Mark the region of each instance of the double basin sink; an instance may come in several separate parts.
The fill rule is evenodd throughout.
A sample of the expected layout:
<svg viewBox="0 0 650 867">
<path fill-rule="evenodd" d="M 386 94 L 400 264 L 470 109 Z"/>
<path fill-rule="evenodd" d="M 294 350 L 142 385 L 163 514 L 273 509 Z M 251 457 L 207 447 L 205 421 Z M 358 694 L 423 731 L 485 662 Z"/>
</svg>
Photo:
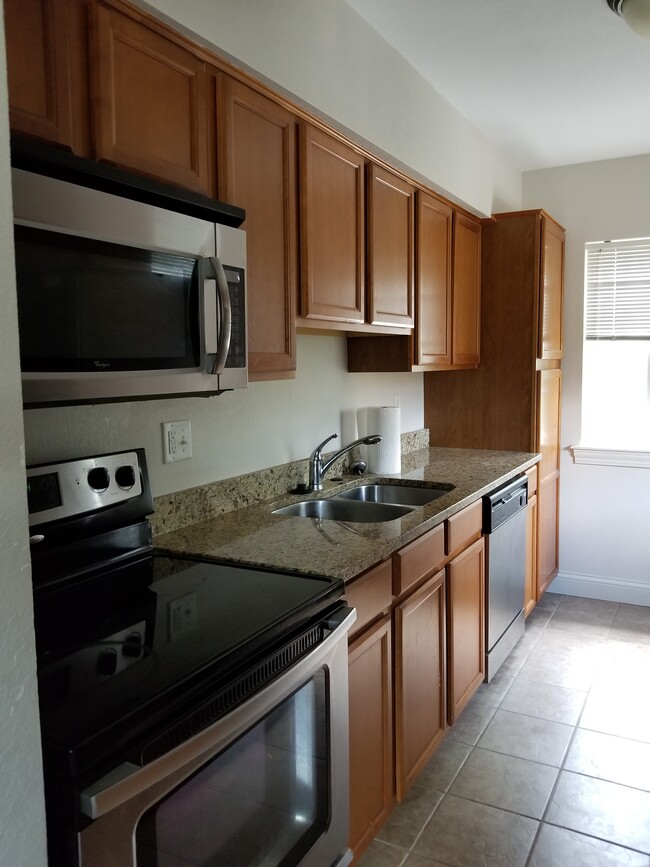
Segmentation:
<svg viewBox="0 0 650 867">
<path fill-rule="evenodd" d="M 424 506 L 454 489 L 452 485 L 424 487 L 398 483 L 392 484 L 369 484 L 358 486 L 329 498 L 305 500 L 274 510 L 272 514 L 358 523 L 378 523 L 397 519 L 411 512 L 415 508 Z"/>
</svg>

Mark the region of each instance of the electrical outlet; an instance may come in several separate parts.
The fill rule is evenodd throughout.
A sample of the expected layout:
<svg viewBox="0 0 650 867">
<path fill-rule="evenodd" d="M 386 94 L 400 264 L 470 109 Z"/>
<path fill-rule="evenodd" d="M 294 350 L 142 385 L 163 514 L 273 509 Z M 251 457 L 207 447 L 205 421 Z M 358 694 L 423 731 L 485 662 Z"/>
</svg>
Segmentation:
<svg viewBox="0 0 650 867">
<path fill-rule="evenodd" d="M 189 420 L 171 422 L 162 423 L 163 445 L 163 463 L 175 462 L 192 458 L 191 425 Z"/>
</svg>

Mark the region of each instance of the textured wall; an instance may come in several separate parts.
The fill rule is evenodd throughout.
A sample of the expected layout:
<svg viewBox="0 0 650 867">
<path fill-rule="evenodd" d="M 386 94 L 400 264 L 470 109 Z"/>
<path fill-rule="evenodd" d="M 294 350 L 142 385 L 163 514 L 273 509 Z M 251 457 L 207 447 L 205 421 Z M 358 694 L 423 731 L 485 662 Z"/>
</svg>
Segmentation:
<svg viewBox="0 0 650 867">
<path fill-rule="evenodd" d="M 0 428 L 0 490 L 0 810 L 0 865 L 39 867 L 46 864 L 40 742 L 36 686 L 31 579 L 29 560 L 18 345 L 17 316 L 13 259 L 13 233 L 9 163 L 6 73 L 4 59 L 0 64 L 0 255 L 2 262 L 0 277 Z M 0 53 L 4 58 L 4 39 L 3 20 L 0 14 Z"/>
</svg>

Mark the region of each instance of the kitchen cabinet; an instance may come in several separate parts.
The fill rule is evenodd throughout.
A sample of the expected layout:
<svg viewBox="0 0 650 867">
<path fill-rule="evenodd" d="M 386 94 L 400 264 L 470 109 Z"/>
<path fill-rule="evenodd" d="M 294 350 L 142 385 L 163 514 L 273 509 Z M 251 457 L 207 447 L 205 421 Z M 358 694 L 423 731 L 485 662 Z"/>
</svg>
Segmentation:
<svg viewBox="0 0 650 867">
<path fill-rule="evenodd" d="M 480 266 L 481 226 L 478 220 L 453 209 L 447 202 L 421 190 L 417 190 L 415 262 L 415 329 L 413 333 L 401 336 L 349 336 L 348 341 L 348 370 L 352 372 L 399 372 L 461 369 L 476 367 L 480 358 L 480 331 L 481 283 Z"/>
<path fill-rule="evenodd" d="M 558 524 L 558 515 L 560 472 L 560 416 L 562 373 L 558 367 L 538 371 L 539 438 L 537 448 L 541 453 L 542 457 L 538 467 L 538 535 L 537 578 L 538 598 L 542 595 L 558 572 L 559 537 Z"/>
<path fill-rule="evenodd" d="M 88 114 L 87 45 L 84 32 L 79 32 L 85 25 L 85 9 L 80 0 L 6 0 L 4 7 L 10 116 L 11 131 L 43 139 L 69 148 L 80 155 L 87 155 L 89 147 Z"/>
<path fill-rule="evenodd" d="M 127 14 L 103 2 L 92 5 L 94 42 L 93 47 L 94 114 L 96 158 L 147 174 L 162 180 L 204 193 L 209 194 L 207 72 L 204 61 L 175 39 L 154 29 L 151 18 L 141 22 L 141 13 Z"/>
<path fill-rule="evenodd" d="M 452 367 L 476 366 L 480 362 L 480 337 L 481 229 L 479 221 L 458 212 L 454 214 L 453 296 L 452 315 Z"/>
<path fill-rule="evenodd" d="M 347 603 L 357 608 L 357 620 L 354 625 L 349 647 L 350 828 L 349 846 L 358 856 L 371 841 L 389 816 L 394 804 L 393 749 L 392 630 L 390 608 L 392 602 L 391 577 L 391 561 L 386 561 L 352 582 L 346 588 Z"/>
<path fill-rule="evenodd" d="M 537 210 L 496 215 L 482 224 L 481 325 L 481 362 L 478 369 L 424 374 L 424 417 L 432 445 L 510 450 L 541 451 L 544 455 L 537 482 L 537 574 L 534 579 L 538 599 L 557 572 L 559 483 L 560 411 L 562 338 L 564 231 L 545 211 Z"/>
<path fill-rule="evenodd" d="M 398 801 L 402 801 L 410 787 L 439 745 L 446 731 L 446 686 L 445 571 L 443 567 L 405 600 L 395 606 L 395 733 L 396 755 L 396 792 Z"/>
<path fill-rule="evenodd" d="M 297 121 L 294 115 L 278 103 L 225 74 L 218 74 L 218 187 L 220 199 L 246 209 L 246 219 L 242 226 L 247 232 L 248 345 L 249 380 L 276 379 L 296 376 L 296 303 L 298 283 L 297 218 Z"/>
<path fill-rule="evenodd" d="M 449 562 L 447 569 L 447 617 L 449 662 L 448 667 L 448 720 L 451 725 L 466 705 L 485 677 L 485 548 L 484 539 L 480 538 Z"/>
<path fill-rule="evenodd" d="M 315 321 L 323 327 L 327 321 L 362 324 L 365 320 L 365 160 L 360 152 L 331 135 L 304 122 L 300 128 L 300 223 L 301 245 L 301 316 L 305 319 Z"/>
<path fill-rule="evenodd" d="M 368 297 L 367 310 L 368 320 L 371 325 L 398 325 L 413 328 L 414 320 L 413 306 L 414 292 L 414 210 L 415 190 L 412 185 L 390 172 L 371 163 L 367 166 L 367 256 L 368 276 L 367 289 Z"/>
<path fill-rule="evenodd" d="M 528 501 L 526 511 L 526 555 L 525 576 L 524 611 L 526 618 L 535 606 L 538 594 L 537 587 L 537 467 L 533 467 L 525 472 L 528 479 Z"/>
</svg>

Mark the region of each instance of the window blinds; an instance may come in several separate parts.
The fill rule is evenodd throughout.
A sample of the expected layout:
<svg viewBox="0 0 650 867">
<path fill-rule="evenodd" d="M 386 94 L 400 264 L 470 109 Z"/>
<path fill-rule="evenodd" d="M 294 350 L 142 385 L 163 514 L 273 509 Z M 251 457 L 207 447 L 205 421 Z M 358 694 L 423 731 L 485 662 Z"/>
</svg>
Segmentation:
<svg viewBox="0 0 650 867">
<path fill-rule="evenodd" d="M 586 299 L 585 338 L 593 340 L 613 340 L 617 339 L 650 340 L 650 238 L 632 240 L 586 244 Z"/>
</svg>

